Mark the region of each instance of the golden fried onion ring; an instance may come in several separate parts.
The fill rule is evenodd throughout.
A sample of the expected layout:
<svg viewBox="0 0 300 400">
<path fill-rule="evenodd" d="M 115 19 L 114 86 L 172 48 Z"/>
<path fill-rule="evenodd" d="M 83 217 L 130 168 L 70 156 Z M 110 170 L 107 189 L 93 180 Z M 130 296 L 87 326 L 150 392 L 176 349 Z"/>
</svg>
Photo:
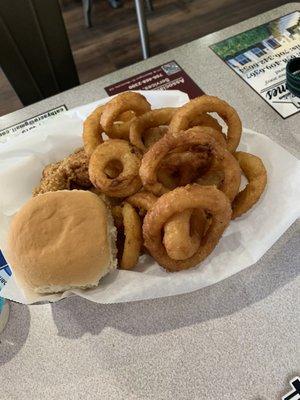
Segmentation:
<svg viewBox="0 0 300 400">
<path fill-rule="evenodd" d="M 98 146 L 91 156 L 89 166 L 89 173 L 91 181 L 96 188 L 100 189 L 105 194 L 112 197 L 127 197 L 137 192 L 142 186 L 138 173 L 140 164 L 140 158 L 133 147 L 126 141 L 119 139 L 109 139 Z M 110 177 L 105 173 L 106 166 L 116 160 L 120 161 L 123 165 L 123 169 L 117 177 Z"/>
<path fill-rule="evenodd" d="M 169 271 L 178 271 L 194 267 L 202 261 L 212 252 L 230 221 L 231 217 L 231 205 L 227 197 L 223 193 L 213 186 L 200 186 L 195 184 L 177 188 L 161 196 L 153 206 L 147 213 L 144 219 L 143 228 L 144 244 L 154 259 L 163 267 Z M 199 209 L 199 208 L 210 214 L 212 219 L 209 227 L 205 234 L 199 242 L 199 247 L 193 256 L 184 260 L 173 260 L 167 253 L 162 241 L 162 234 L 166 223 L 171 217 L 188 209 Z"/>
<path fill-rule="evenodd" d="M 208 114 L 199 114 L 201 115 L 197 115 L 196 117 L 191 123 L 189 127 L 198 126 L 205 126 L 210 127 L 218 131 L 222 132 L 222 127 L 215 118 Z"/>
<path fill-rule="evenodd" d="M 226 140 L 223 135 L 221 131 L 214 129 L 216 128 L 212 128 L 208 130 L 207 129 L 207 133 L 214 138 L 217 143 L 225 149 L 227 149 L 227 145 Z M 202 126 L 195 126 L 192 128 L 194 132 L 198 132 L 197 131 L 201 132 L 204 130 L 202 129 L 204 125 Z M 210 128 L 209 126 L 208 128 Z"/>
<path fill-rule="evenodd" d="M 210 186 L 214 185 L 219 189 L 220 189 L 224 180 L 225 173 L 222 164 L 219 160 L 215 159 L 214 158 L 211 164 L 208 169 L 207 169 L 196 179 L 195 183 L 206 186 Z"/>
<path fill-rule="evenodd" d="M 158 126 L 160 127 L 155 127 L 147 129 L 143 134 L 143 141 L 146 148 L 148 149 L 156 142 L 168 132 L 168 127 L 166 126 Z"/>
<path fill-rule="evenodd" d="M 234 152 L 239 144 L 242 130 L 242 125 L 239 117 L 234 108 L 224 101 L 216 97 L 210 96 L 202 96 L 194 99 L 189 102 L 177 110 L 172 119 L 169 126 L 169 130 L 175 134 L 189 128 L 193 122 L 199 115 L 210 112 L 214 112 L 218 113 L 228 126 L 227 137 L 227 148 L 229 152 Z"/>
<path fill-rule="evenodd" d="M 157 173 L 158 175 L 158 181 L 162 183 L 166 187 L 169 189 L 173 189 L 177 186 L 184 186 L 194 181 L 198 177 L 201 170 L 207 168 L 210 162 L 210 159 L 207 153 L 195 153 L 188 151 L 183 152 L 174 152 L 166 156 L 161 164 L 159 169 Z"/>
<path fill-rule="evenodd" d="M 171 218 L 165 225 L 163 242 L 169 256 L 174 259 L 185 259 L 193 255 L 196 251 L 208 221 L 204 213 L 200 208 L 195 210 L 188 210 Z M 144 217 L 147 211 L 150 210 L 157 200 L 156 196 L 149 192 L 144 191 L 140 191 L 126 199 L 127 202 L 139 210 L 139 216 Z M 187 235 L 184 241 L 181 239 L 185 231 Z M 185 212 L 189 214 L 189 218 L 186 218 Z"/>
<path fill-rule="evenodd" d="M 83 124 L 83 135 L 82 133 L 83 139 L 84 149 L 89 158 L 97 146 L 103 142 L 102 134 L 103 130 L 100 124 L 100 118 L 102 114 L 104 107 L 103 105 L 96 108 L 86 119 Z"/>
<path fill-rule="evenodd" d="M 118 120 L 119 115 L 125 112 L 130 110 L 134 112 L 137 116 L 143 114 L 151 109 L 151 106 L 148 102 L 145 97 L 138 93 L 132 92 L 124 92 L 115 97 L 106 104 L 102 114 L 100 120 L 101 125 L 108 136 L 112 138 L 116 138 L 116 131 L 114 134 L 114 122 Z M 121 123 L 121 128 L 124 124 L 128 132 L 131 121 Z"/>
<path fill-rule="evenodd" d="M 207 127 L 197 127 L 197 129 L 192 128 L 185 132 L 181 132 L 174 136 L 171 133 L 166 135 L 152 146 L 149 150 L 143 157 L 139 173 L 144 187 L 146 190 L 150 191 L 156 195 L 160 195 L 170 190 L 158 181 L 157 171 L 168 154 L 173 151 L 177 150 L 197 152 L 198 150 L 210 153 L 221 162 L 224 172 L 224 179 L 220 188 L 228 197 L 232 201 L 238 192 L 241 178 L 241 172 L 238 164 L 233 156 L 219 145 L 209 134 L 214 129 Z"/>
<path fill-rule="evenodd" d="M 100 119 L 104 109 L 106 105 L 101 105 L 96 108 L 86 119 L 83 124 L 83 135 L 82 133 L 85 153 L 90 157 L 92 153 L 99 144 L 103 143 L 102 135 L 104 131 L 100 123 Z M 113 132 L 112 137 L 117 138 L 124 139 L 128 139 L 129 135 L 129 130 L 132 119 L 135 118 L 135 113 L 130 110 L 123 113 L 118 117 L 119 121 L 116 121 L 113 126 Z"/>
<path fill-rule="evenodd" d="M 233 202 L 232 205 L 233 212 L 232 219 L 234 219 L 240 216 L 249 210 L 260 198 L 266 186 L 267 182 L 267 172 L 264 165 L 262 161 L 259 157 L 253 155 L 245 152 L 239 151 L 234 154 L 234 156 L 237 160 L 244 174 L 248 181 L 248 183 L 242 191 L 238 193 Z"/>
<path fill-rule="evenodd" d="M 204 210 L 197 208 L 199 209 L 187 209 L 180 213 L 176 214 L 167 221 L 164 226 L 163 244 L 169 257 L 175 260 L 184 260 L 193 256 L 197 251 L 208 220 L 207 220 Z"/>
<path fill-rule="evenodd" d="M 139 209 L 139 214 L 143 216 L 155 203 L 157 201 L 157 197 L 150 192 L 145 191 L 141 191 L 132 195 L 125 200 L 134 207 Z"/>
<path fill-rule="evenodd" d="M 138 261 L 143 241 L 142 232 L 142 227 L 140 218 L 134 209 L 129 203 L 125 203 L 122 209 L 123 220 L 124 232 L 125 239 L 123 252 L 122 257 L 120 261 L 120 269 L 131 269 L 136 266 Z"/>
<path fill-rule="evenodd" d="M 162 109 L 157 109 L 149 111 L 142 115 L 134 119 L 130 127 L 130 132 L 129 134 L 130 142 L 135 146 L 144 152 L 148 150 L 143 141 L 143 134 L 147 129 L 162 126 L 169 125 L 170 122 L 177 108 L 160 108 Z"/>
<path fill-rule="evenodd" d="M 132 269 L 137 264 L 140 253 L 143 240 L 142 237 L 142 227 L 141 220 L 132 206 L 126 202 L 122 205 L 111 206 L 111 210 L 115 225 L 117 229 L 117 244 L 119 265 L 121 269 Z"/>
</svg>

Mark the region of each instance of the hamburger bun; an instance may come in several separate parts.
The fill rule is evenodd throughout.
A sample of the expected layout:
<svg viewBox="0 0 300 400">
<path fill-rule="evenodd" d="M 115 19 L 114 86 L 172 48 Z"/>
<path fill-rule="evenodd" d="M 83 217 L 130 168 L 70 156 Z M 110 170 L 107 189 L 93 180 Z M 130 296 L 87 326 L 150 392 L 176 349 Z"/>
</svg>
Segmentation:
<svg viewBox="0 0 300 400">
<path fill-rule="evenodd" d="M 6 256 L 20 286 L 26 287 L 38 293 L 56 293 L 75 288 L 85 289 L 97 286 L 102 277 L 117 267 L 116 250 L 116 231 L 110 211 L 104 202 L 95 194 L 88 191 L 76 190 L 71 191 L 64 190 L 55 192 L 49 192 L 30 199 L 19 211 L 13 219 L 8 236 Z"/>
</svg>

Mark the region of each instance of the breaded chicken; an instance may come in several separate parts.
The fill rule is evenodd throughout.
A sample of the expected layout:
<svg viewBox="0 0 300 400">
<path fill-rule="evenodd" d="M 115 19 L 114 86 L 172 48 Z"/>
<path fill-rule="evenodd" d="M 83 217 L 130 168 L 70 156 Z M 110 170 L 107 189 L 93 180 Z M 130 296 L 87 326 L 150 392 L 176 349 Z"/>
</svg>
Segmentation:
<svg viewBox="0 0 300 400">
<path fill-rule="evenodd" d="M 88 158 L 82 148 L 80 148 L 70 155 L 61 161 L 47 165 L 42 172 L 42 178 L 40 184 L 33 190 L 33 196 L 51 191 L 64 190 L 69 190 L 73 188 L 89 188 L 91 185 L 88 172 Z"/>
</svg>

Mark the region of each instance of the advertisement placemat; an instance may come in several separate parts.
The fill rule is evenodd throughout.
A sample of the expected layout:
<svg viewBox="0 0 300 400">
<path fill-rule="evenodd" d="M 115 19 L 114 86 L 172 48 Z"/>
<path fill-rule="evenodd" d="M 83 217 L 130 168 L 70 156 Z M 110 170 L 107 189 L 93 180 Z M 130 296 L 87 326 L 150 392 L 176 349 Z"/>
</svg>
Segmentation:
<svg viewBox="0 0 300 400">
<path fill-rule="evenodd" d="M 284 118 L 286 118 L 300 111 L 300 109 L 294 97 L 286 88 L 286 65 L 289 59 L 300 56 L 300 12 L 297 11 L 272 21 L 212 45 L 210 47 L 218 56 L 246 82 L 269 104 Z"/>
<path fill-rule="evenodd" d="M 67 111 L 67 106 L 63 104 L 50 110 L 49 110 L 20 122 L 6 128 L 0 130 L 0 143 L 6 142 L 9 137 L 13 137 L 30 131 L 43 124 L 47 120 L 54 117 L 62 112 Z"/>
<path fill-rule="evenodd" d="M 186 72 L 181 68 L 177 62 L 173 60 L 134 76 L 116 83 L 105 88 L 106 92 L 110 96 L 129 90 L 180 90 L 188 94 L 190 99 L 203 95 L 204 93 L 196 84 Z"/>
</svg>

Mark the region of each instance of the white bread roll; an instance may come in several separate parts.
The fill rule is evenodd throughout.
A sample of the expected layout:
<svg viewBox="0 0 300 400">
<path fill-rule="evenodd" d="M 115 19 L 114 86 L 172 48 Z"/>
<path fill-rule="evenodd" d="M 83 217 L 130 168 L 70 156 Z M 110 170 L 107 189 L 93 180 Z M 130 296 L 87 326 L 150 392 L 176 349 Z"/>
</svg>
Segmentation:
<svg viewBox="0 0 300 400">
<path fill-rule="evenodd" d="M 116 232 L 110 212 L 105 203 L 95 194 L 87 191 L 77 190 L 69 191 L 64 190 L 45 193 L 31 199 L 21 208 L 12 221 L 8 237 L 6 257 L 20 286 L 24 285 L 39 293 L 55 293 L 74 288 L 88 288 L 97 286 L 100 279 L 109 272 L 115 269 L 117 265 L 116 252 Z"/>
</svg>

